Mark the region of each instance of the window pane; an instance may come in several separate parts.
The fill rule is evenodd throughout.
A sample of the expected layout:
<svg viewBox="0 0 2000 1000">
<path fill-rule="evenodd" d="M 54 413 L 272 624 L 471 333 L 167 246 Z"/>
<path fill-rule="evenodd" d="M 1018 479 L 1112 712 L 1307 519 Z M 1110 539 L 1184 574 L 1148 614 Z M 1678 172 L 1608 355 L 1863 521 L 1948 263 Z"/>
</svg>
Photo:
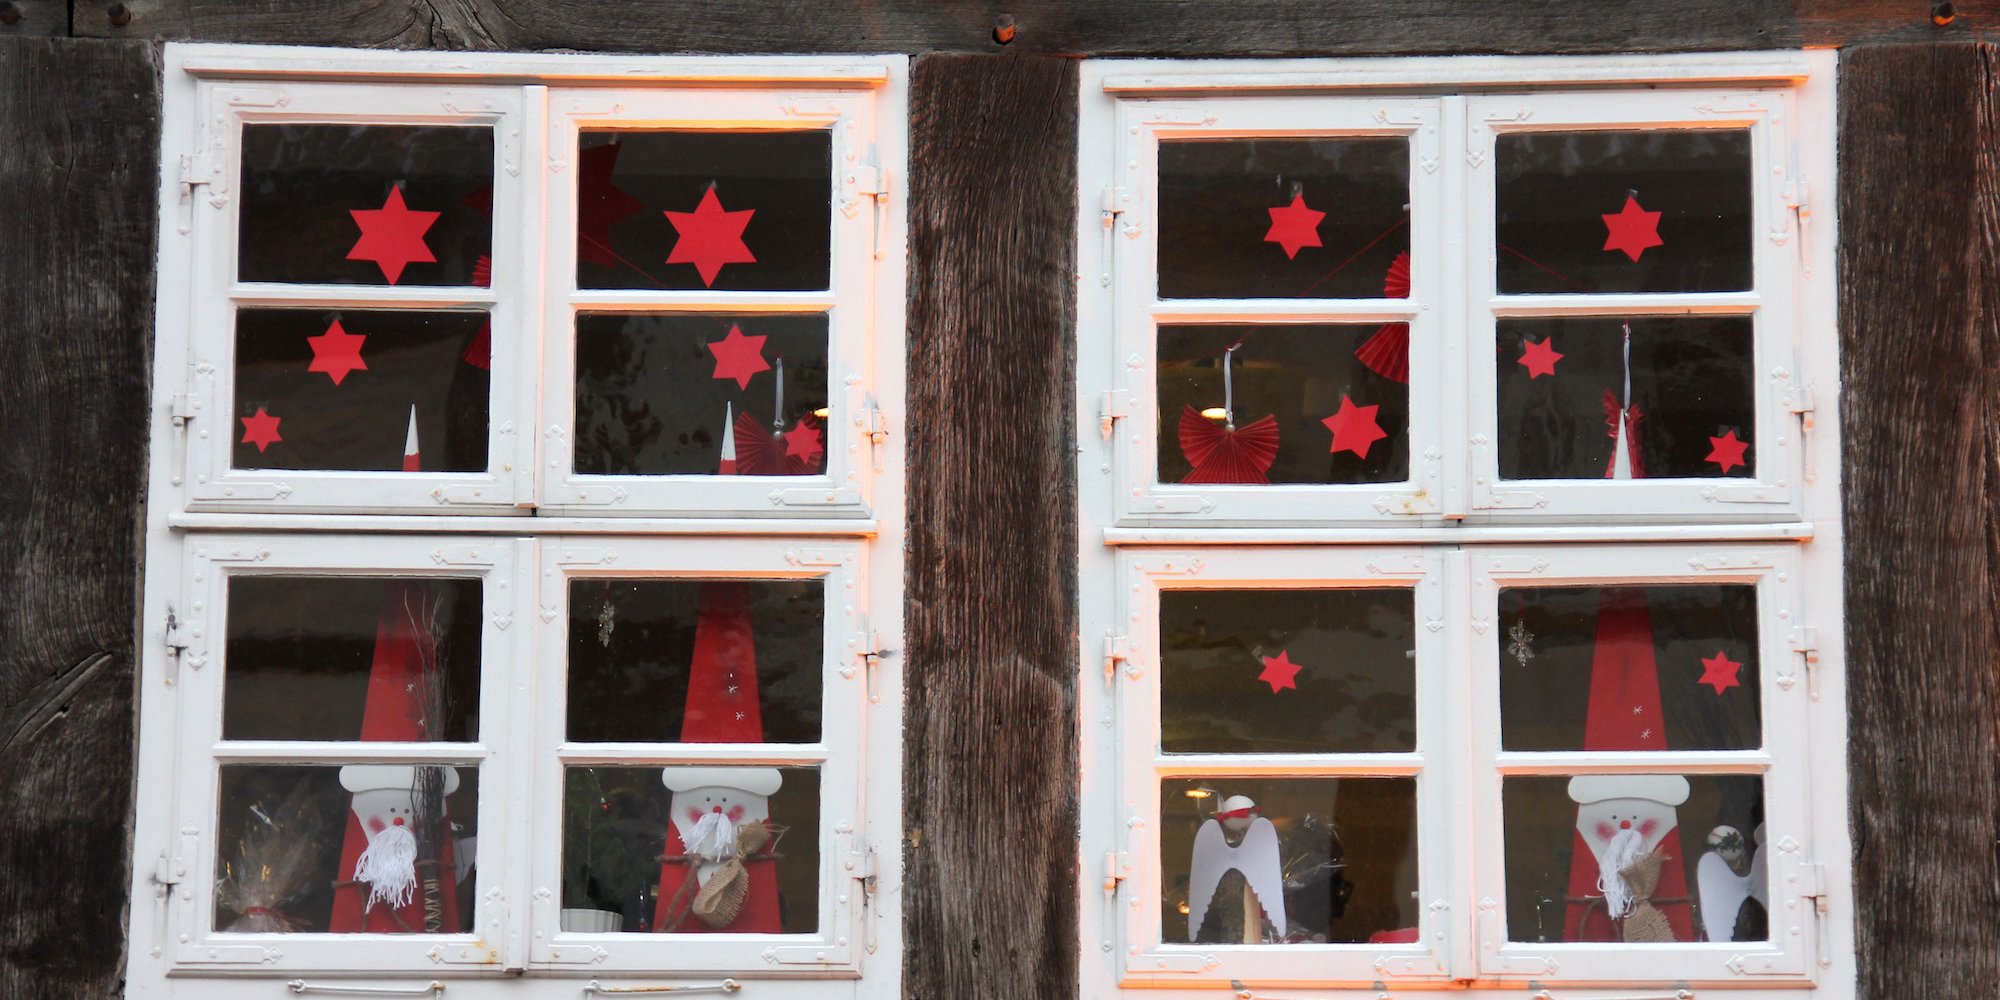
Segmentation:
<svg viewBox="0 0 2000 1000">
<path fill-rule="evenodd" d="M 812 743 L 820 739 L 822 709 L 824 584 L 819 580 L 584 579 L 571 581 L 569 621 L 568 738 L 574 741 Z"/>
<path fill-rule="evenodd" d="M 1617 941 L 1629 943 L 1767 940 L 1768 885 L 1762 780 L 1756 776 L 1647 774 L 1503 778 L 1508 937 L 1512 941 Z"/>
<path fill-rule="evenodd" d="M 824 131 L 741 133 L 706 131 L 585 131 L 580 134 L 577 286 L 589 288 L 761 290 L 806 290 L 830 287 L 832 165 L 831 134 Z"/>
<path fill-rule="evenodd" d="M 232 463 L 235 468 L 378 471 L 484 472 L 488 461 L 490 339 L 488 318 L 482 313 L 368 310 L 242 309 L 237 315 L 235 396 L 236 420 L 232 432 Z M 413 428 L 418 446 L 413 455 L 409 446 Z"/>
<path fill-rule="evenodd" d="M 478 738 L 483 586 L 478 579 L 238 576 L 228 583 L 228 626 L 225 650 L 223 738 L 233 740 L 471 741 Z"/>
<path fill-rule="evenodd" d="M 1400 482 L 1409 479 L 1408 327 L 1393 324 L 1362 326 L 1160 326 L 1158 333 L 1159 476 L 1162 482 L 1259 484 L 1264 483 L 1330 484 Z"/>
<path fill-rule="evenodd" d="M 812 933 L 818 927 L 819 829 L 819 773 L 811 767 L 596 767 L 566 767 L 563 808 L 562 929 L 569 932 Z"/>
<path fill-rule="evenodd" d="M 1496 137 L 1497 201 L 1497 287 L 1503 293 L 1731 291 L 1750 289 L 1752 220 L 1750 133 L 1746 130 L 1647 130 L 1643 131 L 1519 132 Z"/>
<path fill-rule="evenodd" d="M 1560 319 L 1503 320 L 1498 324 L 1496 361 L 1501 476 L 1510 479 L 1753 477 L 1756 465 L 1753 324 L 1748 317 L 1695 317 L 1667 319 Z"/>
<path fill-rule="evenodd" d="M 327 765 L 230 765 L 221 766 L 215 925 L 220 932 L 459 933 L 472 931 L 477 885 L 476 859 L 478 768 L 469 766 L 387 764 Z"/>
<path fill-rule="evenodd" d="M 1402 297 L 1408 295 L 1409 150 L 1405 138 L 1248 139 L 1163 142 L 1160 147 L 1158 264 L 1161 298 L 1234 298 L 1267 297 L 1357 298 Z"/>
<path fill-rule="evenodd" d="M 826 470 L 828 386 L 828 323 L 825 315 L 584 315 L 577 318 L 575 468 L 578 473 L 605 475 L 820 475 Z"/>
<path fill-rule="evenodd" d="M 493 135 L 485 127 L 300 124 L 250 124 L 243 127 L 238 273 L 243 281 L 318 282 L 370 285 L 484 285 L 492 249 Z"/>
<path fill-rule="evenodd" d="M 1325 590 L 1174 590 L 1160 594 L 1162 749 L 1166 752 L 1233 752 L 1298 753 L 1406 751 L 1415 749 L 1414 674 L 1414 595 L 1409 589 Z"/>
<path fill-rule="evenodd" d="M 1503 589 L 1499 601 L 1503 748 L 1528 751 L 1715 750 L 1755 749 L 1761 746 L 1757 603 L 1754 585 L 1687 585 L 1643 587 L 1566 587 Z"/>
<path fill-rule="evenodd" d="M 1418 861 L 1416 823 L 1416 780 L 1407 778 L 1179 778 L 1162 780 L 1163 941 L 1167 943 L 1383 943 L 1416 941 L 1418 932 Z"/>
</svg>

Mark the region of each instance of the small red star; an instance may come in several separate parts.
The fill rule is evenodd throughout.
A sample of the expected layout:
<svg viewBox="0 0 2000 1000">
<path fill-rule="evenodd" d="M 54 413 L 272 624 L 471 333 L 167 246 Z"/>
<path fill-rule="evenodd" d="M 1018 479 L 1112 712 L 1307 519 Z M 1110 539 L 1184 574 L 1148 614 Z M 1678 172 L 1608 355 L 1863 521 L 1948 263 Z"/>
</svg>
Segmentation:
<svg viewBox="0 0 2000 1000">
<path fill-rule="evenodd" d="M 1388 436 L 1380 427 L 1376 417 L 1380 405 L 1356 406 L 1347 395 L 1343 394 L 1341 406 L 1337 413 L 1321 421 L 1334 434 L 1330 453 L 1349 451 L 1365 459 L 1373 443 Z"/>
<path fill-rule="evenodd" d="M 1713 436 L 1709 437 L 1713 449 L 1705 460 L 1719 464 L 1723 473 L 1728 473 L 1733 467 L 1747 465 L 1744 459 L 1749 443 L 1739 439 L 1736 430 L 1732 428 L 1725 435 L 1718 437 Z"/>
<path fill-rule="evenodd" d="M 1301 247 L 1319 247 L 1324 246 L 1316 229 L 1327 213 L 1310 209 L 1304 202 L 1301 192 L 1287 206 L 1268 209 L 1272 224 L 1263 241 L 1278 243 L 1285 251 L 1288 258 L 1294 258 Z"/>
<path fill-rule="evenodd" d="M 1696 683 L 1712 685 L 1717 696 L 1721 696 L 1726 689 L 1739 686 L 1739 671 L 1742 664 L 1729 659 L 1724 651 L 1719 650 L 1713 658 L 1704 658 L 1700 660 L 1705 672 Z"/>
<path fill-rule="evenodd" d="M 693 212 L 663 212 L 678 233 L 678 239 L 665 263 L 693 263 L 706 286 L 711 286 L 722 267 L 727 264 L 755 262 L 755 257 L 742 239 L 742 233 L 756 210 L 724 211 L 711 185 Z"/>
<path fill-rule="evenodd" d="M 240 418 L 244 426 L 245 432 L 241 443 L 255 443 L 260 453 L 264 452 L 270 444 L 282 441 L 279 431 L 280 418 L 268 414 L 265 408 L 261 406 L 253 416 Z"/>
<path fill-rule="evenodd" d="M 367 366 L 360 353 L 367 336 L 348 334 L 336 319 L 323 334 L 306 338 L 315 355 L 308 371 L 326 373 L 335 385 L 340 385 L 346 376 L 356 370 L 367 370 Z"/>
<path fill-rule="evenodd" d="M 766 335 L 750 336 L 743 334 L 738 325 L 733 323 L 724 339 L 706 344 L 717 361 L 713 377 L 720 379 L 734 379 L 741 389 L 746 389 L 754 374 L 769 370 L 771 366 L 765 360 L 763 354 Z"/>
<path fill-rule="evenodd" d="M 1547 375 L 1552 377 L 1555 373 L 1555 364 L 1565 356 L 1554 350 L 1551 337 L 1540 341 L 1524 341 L 1524 350 L 1517 362 L 1526 367 L 1531 379 Z"/>
<path fill-rule="evenodd" d="M 440 212 L 414 211 L 406 208 L 400 185 L 391 189 L 382 209 L 350 210 L 350 215 L 363 233 L 346 257 L 350 260 L 368 260 L 377 263 L 389 284 L 396 284 L 406 265 L 412 262 L 434 262 L 436 258 L 423 240 L 424 235 L 440 216 Z"/>
<path fill-rule="evenodd" d="M 1606 251 L 1620 250 L 1636 263 L 1646 249 L 1664 245 L 1656 230 L 1662 213 L 1644 211 L 1634 196 L 1629 196 L 1620 212 L 1600 216 L 1607 227 L 1607 240 L 1602 249 Z"/>
<path fill-rule="evenodd" d="M 824 452 L 822 431 L 807 417 L 801 417 L 795 426 L 784 434 L 787 457 L 799 458 L 804 466 L 810 469 Z"/>
<path fill-rule="evenodd" d="M 1286 689 L 1298 689 L 1295 679 L 1302 666 L 1292 663 L 1288 657 L 1288 651 L 1283 650 L 1275 657 L 1262 657 L 1264 668 L 1258 679 L 1269 684 L 1273 693 Z"/>
</svg>

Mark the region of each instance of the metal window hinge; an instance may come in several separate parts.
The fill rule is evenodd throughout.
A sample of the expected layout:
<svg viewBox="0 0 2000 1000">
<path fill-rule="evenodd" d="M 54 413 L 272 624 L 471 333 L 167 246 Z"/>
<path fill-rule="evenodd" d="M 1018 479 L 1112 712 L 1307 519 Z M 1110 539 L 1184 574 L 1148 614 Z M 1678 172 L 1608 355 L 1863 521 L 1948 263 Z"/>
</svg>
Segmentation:
<svg viewBox="0 0 2000 1000">
<path fill-rule="evenodd" d="M 1101 435 L 1108 442 L 1111 438 L 1115 428 L 1116 421 L 1131 416 L 1133 412 L 1131 393 L 1125 390 L 1107 390 L 1102 393 L 1099 418 Z"/>
<path fill-rule="evenodd" d="M 170 893 L 172 887 L 181 883 L 187 872 L 186 866 L 177 858 L 163 855 L 157 858 L 151 880 L 161 894 Z"/>
<path fill-rule="evenodd" d="M 1824 864 L 1817 862 L 1806 862 L 1799 866 L 1800 884 L 1800 895 L 1812 908 L 1815 918 L 1817 940 L 1816 959 L 1823 969 L 1831 965 L 1829 920 L 1830 916 L 1830 902 Z"/>
<path fill-rule="evenodd" d="M 863 434 L 870 446 L 870 464 L 877 472 L 881 471 L 881 450 L 886 444 L 888 436 L 887 420 L 878 404 L 871 400 L 865 406 L 860 425 Z"/>
<path fill-rule="evenodd" d="M 1128 853 L 1119 851 L 1107 851 L 1104 860 L 1104 872 L 1103 887 L 1106 895 L 1115 895 L 1123 882 L 1130 876 L 1130 866 Z"/>
<path fill-rule="evenodd" d="M 871 230 L 871 257 L 877 260 L 883 259 L 889 200 L 891 191 L 891 172 L 879 166 L 872 164 L 853 168 L 849 175 L 849 189 L 856 198 L 868 198 L 874 209 Z"/>
<path fill-rule="evenodd" d="M 1781 203 L 1792 211 L 1797 235 L 1801 269 L 1804 276 L 1810 279 L 1812 272 L 1809 239 L 1812 206 L 1808 182 L 1803 175 L 1795 172 L 1780 189 Z"/>
<path fill-rule="evenodd" d="M 1813 442 L 1816 412 L 1816 399 L 1813 385 L 1800 378 L 1795 378 L 1780 398 L 1787 411 L 1797 416 L 1800 422 L 1800 448 L 1803 461 L 1802 474 L 1807 482 L 1816 481 L 1816 475 Z"/>
<path fill-rule="evenodd" d="M 879 703 L 878 667 L 881 659 L 893 652 L 884 647 L 878 631 L 871 627 L 865 613 L 857 616 L 859 628 L 850 636 L 849 644 L 854 656 L 860 660 L 868 689 L 868 698 L 871 703 Z M 842 676 L 851 678 L 854 671 L 853 665 L 841 669 Z"/>
<path fill-rule="evenodd" d="M 1137 648 L 1129 637 L 1106 632 L 1104 643 L 1104 676 L 1106 688 L 1111 689 L 1120 663 L 1126 664 L 1128 674 L 1136 679 L 1139 670 L 1133 660 Z"/>
<path fill-rule="evenodd" d="M 185 475 L 188 423 L 198 416 L 200 408 L 199 396 L 193 393 L 178 393 L 170 398 L 169 413 L 171 425 L 175 430 L 170 468 L 170 479 L 173 486 L 181 486 Z"/>
<path fill-rule="evenodd" d="M 1113 279 L 1113 236 L 1120 216 L 1125 213 L 1130 203 L 1130 194 L 1128 189 L 1121 186 L 1107 186 L 1102 190 L 1100 208 L 1102 225 L 1104 232 L 1101 242 L 1101 263 L 1100 286 L 1109 288 Z M 1136 229 L 1128 229 L 1128 235 L 1137 236 Z"/>
<path fill-rule="evenodd" d="M 208 155 L 194 154 L 182 154 L 179 158 L 178 182 L 191 192 L 194 187 L 212 184 L 216 176 L 214 161 Z"/>
<path fill-rule="evenodd" d="M 1806 672 L 1809 699 L 1819 700 L 1819 647 L 1817 627 L 1800 625 L 1790 633 L 1789 639 L 1792 650 L 1802 657 Z M 1777 678 L 1781 688 L 1788 690 L 1795 682 L 1795 675 L 1788 674 Z"/>
<path fill-rule="evenodd" d="M 202 638 L 202 623 L 181 617 L 171 605 L 167 609 L 163 638 L 169 660 L 168 671 L 164 681 L 170 687 L 177 682 L 178 667 L 182 662 L 197 670 L 205 665 L 205 656 L 198 653 L 190 655 L 188 651 L 192 640 Z"/>
</svg>

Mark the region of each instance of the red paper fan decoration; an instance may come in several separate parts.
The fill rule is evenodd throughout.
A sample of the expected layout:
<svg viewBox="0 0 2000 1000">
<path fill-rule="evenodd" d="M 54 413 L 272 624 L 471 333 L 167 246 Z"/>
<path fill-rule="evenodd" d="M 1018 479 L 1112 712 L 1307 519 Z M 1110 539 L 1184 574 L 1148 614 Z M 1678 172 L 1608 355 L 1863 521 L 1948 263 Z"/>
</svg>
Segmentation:
<svg viewBox="0 0 2000 1000">
<path fill-rule="evenodd" d="M 735 446 L 735 473 L 745 475 L 815 475 L 820 473 L 824 458 L 823 450 L 802 455 L 788 454 L 797 449 L 790 446 L 784 430 L 776 429 L 745 412 L 734 417 L 733 439 Z M 818 423 L 812 415 L 801 416 L 791 433 L 807 432 L 821 434 Z"/>
<path fill-rule="evenodd" d="M 1183 453 L 1194 468 L 1181 482 L 1193 484 L 1268 484 L 1267 474 L 1274 461 L 1280 444 L 1275 416 L 1268 415 L 1246 426 L 1231 430 L 1206 418 L 1190 406 L 1184 406 L 1179 425 L 1179 440 Z"/>
<path fill-rule="evenodd" d="M 1356 357 L 1372 371 L 1395 382 L 1407 384 L 1409 380 L 1409 326 L 1405 323 L 1390 323 L 1379 327 L 1375 334 L 1356 351 Z M 1386 298 L 1406 298 L 1410 290 L 1410 257 L 1405 251 L 1394 258 L 1385 279 L 1384 294 Z"/>
</svg>

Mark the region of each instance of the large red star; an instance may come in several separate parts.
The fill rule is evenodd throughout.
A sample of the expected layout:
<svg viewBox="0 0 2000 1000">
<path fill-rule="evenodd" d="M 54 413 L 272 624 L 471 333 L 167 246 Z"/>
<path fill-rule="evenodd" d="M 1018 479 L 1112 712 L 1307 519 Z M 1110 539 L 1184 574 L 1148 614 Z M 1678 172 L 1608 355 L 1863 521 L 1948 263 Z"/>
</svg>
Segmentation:
<svg viewBox="0 0 2000 1000">
<path fill-rule="evenodd" d="M 1518 363 L 1526 367 L 1531 379 L 1547 375 L 1552 377 L 1555 373 L 1555 365 L 1564 356 L 1553 349 L 1552 336 L 1541 341 L 1523 341 L 1524 349 Z"/>
<path fill-rule="evenodd" d="M 1747 465 L 1744 457 L 1750 443 L 1739 439 L 1736 430 L 1732 428 L 1725 435 L 1718 437 L 1708 437 L 1713 448 L 1705 460 L 1719 464 L 1723 473 L 1728 473 L 1732 467 Z"/>
<path fill-rule="evenodd" d="M 801 459 L 800 464 L 808 468 L 814 467 L 819 457 L 824 454 L 823 434 L 810 417 L 802 416 L 791 430 L 786 431 L 783 436 L 786 443 L 786 456 Z"/>
<path fill-rule="evenodd" d="M 269 444 L 283 441 L 278 430 L 281 418 L 267 414 L 265 407 L 260 406 L 254 415 L 240 419 L 244 425 L 245 432 L 241 443 L 251 443 L 256 444 L 260 453 L 264 452 Z"/>
<path fill-rule="evenodd" d="M 1303 201 L 1303 195 L 1299 192 L 1287 206 L 1268 209 L 1272 224 L 1263 241 L 1278 243 L 1285 251 L 1288 258 L 1294 258 L 1301 247 L 1319 247 L 1323 245 L 1316 228 L 1327 213 L 1310 209 Z"/>
<path fill-rule="evenodd" d="M 1713 658 L 1704 658 L 1700 660 L 1705 672 L 1696 683 L 1712 685 L 1718 698 L 1728 688 L 1739 686 L 1739 671 L 1742 664 L 1729 659 L 1724 651 L 1719 650 Z"/>
<path fill-rule="evenodd" d="M 610 227 L 645 207 L 643 202 L 615 186 L 612 179 L 621 145 L 616 142 L 584 150 L 579 156 L 577 222 L 579 257 L 588 262 L 607 267 L 618 267 L 620 259 L 610 246 Z"/>
<path fill-rule="evenodd" d="M 711 185 L 693 212 L 663 212 L 678 233 L 678 239 L 665 263 L 693 263 L 706 286 L 711 285 L 724 264 L 755 262 L 755 258 L 741 237 L 755 210 L 724 211 Z"/>
<path fill-rule="evenodd" d="M 362 235 L 346 256 L 350 260 L 368 260 L 377 263 L 388 283 L 396 285 L 406 265 L 412 262 L 433 262 L 437 259 L 422 238 L 440 216 L 440 212 L 414 211 L 406 208 L 400 185 L 391 189 L 382 209 L 349 210 Z"/>
<path fill-rule="evenodd" d="M 336 385 L 340 385 L 348 374 L 356 370 L 368 370 L 360 352 L 367 335 L 348 335 L 337 318 L 323 334 L 306 338 L 315 355 L 308 371 L 326 373 Z"/>
<path fill-rule="evenodd" d="M 1334 434 L 1330 452 L 1349 451 L 1365 459 L 1373 443 L 1389 436 L 1380 428 L 1376 415 L 1380 405 L 1356 406 L 1347 395 L 1343 394 L 1341 406 L 1337 413 L 1321 421 Z"/>
<path fill-rule="evenodd" d="M 1662 213 L 1644 211 L 1633 195 L 1629 196 L 1620 212 L 1600 216 L 1607 227 L 1607 239 L 1602 249 L 1606 251 L 1618 250 L 1625 252 L 1632 261 L 1637 262 L 1646 249 L 1664 245 L 1656 230 Z"/>
<path fill-rule="evenodd" d="M 1273 693 L 1286 689 L 1297 689 L 1295 678 L 1303 666 L 1292 663 L 1288 657 L 1288 651 L 1283 650 L 1275 657 L 1262 657 L 1264 668 L 1258 679 L 1269 684 Z"/>
<path fill-rule="evenodd" d="M 767 336 L 760 335 L 750 336 L 743 334 L 738 325 L 732 324 L 724 339 L 706 344 L 717 361 L 713 377 L 734 379 L 741 389 L 746 389 L 754 374 L 769 370 L 770 366 L 762 354 Z"/>
</svg>

